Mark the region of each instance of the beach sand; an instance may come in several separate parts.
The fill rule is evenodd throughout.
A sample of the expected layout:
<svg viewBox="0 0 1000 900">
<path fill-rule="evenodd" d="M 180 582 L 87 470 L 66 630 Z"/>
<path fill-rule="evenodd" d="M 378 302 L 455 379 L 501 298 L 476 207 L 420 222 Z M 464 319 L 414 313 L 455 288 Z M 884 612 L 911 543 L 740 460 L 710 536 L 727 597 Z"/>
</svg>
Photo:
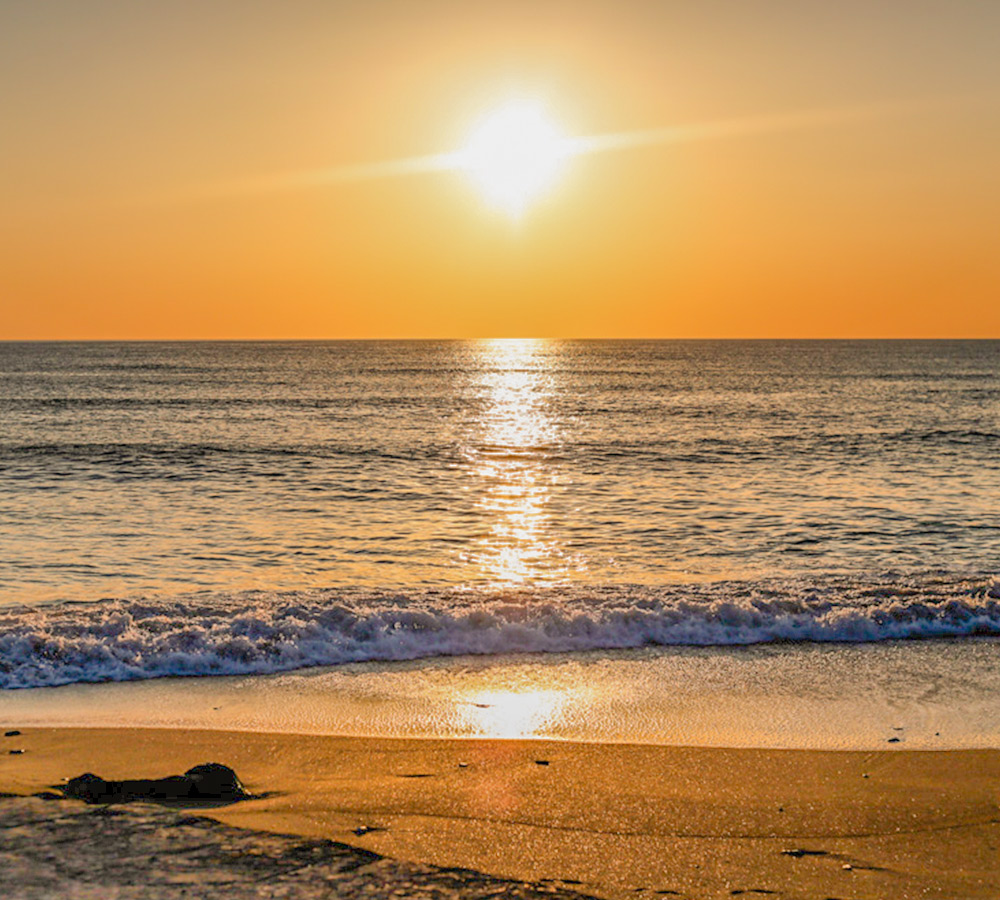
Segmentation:
<svg viewBox="0 0 1000 900">
<path fill-rule="evenodd" d="M 109 779 L 177 774 L 198 763 L 217 760 L 232 766 L 259 799 L 197 812 L 237 827 L 340 841 L 405 861 L 464 867 L 524 881 L 556 880 L 581 892 L 607 898 L 770 896 L 789 898 L 996 898 L 1000 893 L 1000 750 L 910 751 L 892 748 L 880 751 L 755 750 L 517 740 L 392 739 L 165 729 L 45 728 L 0 740 L 0 791 L 27 795 L 89 770 Z"/>
</svg>

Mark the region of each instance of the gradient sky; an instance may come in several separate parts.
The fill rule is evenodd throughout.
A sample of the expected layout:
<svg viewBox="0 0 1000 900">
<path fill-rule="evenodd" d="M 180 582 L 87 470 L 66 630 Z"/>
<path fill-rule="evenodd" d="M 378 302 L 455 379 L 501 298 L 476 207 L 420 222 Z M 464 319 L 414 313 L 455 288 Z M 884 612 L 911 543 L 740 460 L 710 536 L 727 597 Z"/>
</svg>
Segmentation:
<svg viewBox="0 0 1000 900">
<path fill-rule="evenodd" d="M 495 2 L 255 0 L 0 0 L 0 339 L 467 337 L 1000 337 L 1000 3 L 990 1 L 702 0 L 698 2 Z M 456 150 L 477 118 L 509 97 L 538 97 L 568 134 L 587 135 L 831 110 L 844 113 L 828 121 L 575 157 L 554 189 L 515 222 L 489 207 L 462 173 L 448 172 L 252 189 L 267 178 Z"/>
</svg>

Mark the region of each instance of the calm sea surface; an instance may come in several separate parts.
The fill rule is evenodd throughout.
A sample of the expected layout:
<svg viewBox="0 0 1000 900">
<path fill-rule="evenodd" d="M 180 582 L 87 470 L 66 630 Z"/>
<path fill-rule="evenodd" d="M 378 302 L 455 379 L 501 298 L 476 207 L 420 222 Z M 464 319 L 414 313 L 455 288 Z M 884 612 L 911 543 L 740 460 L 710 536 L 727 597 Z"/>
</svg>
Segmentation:
<svg viewBox="0 0 1000 900">
<path fill-rule="evenodd" d="M 491 342 L 441 342 L 0 344 L 0 687 L 162 675 L 263 672 L 345 661 L 475 653 L 669 645 L 993 635 L 1000 630 L 1000 342 Z"/>
</svg>

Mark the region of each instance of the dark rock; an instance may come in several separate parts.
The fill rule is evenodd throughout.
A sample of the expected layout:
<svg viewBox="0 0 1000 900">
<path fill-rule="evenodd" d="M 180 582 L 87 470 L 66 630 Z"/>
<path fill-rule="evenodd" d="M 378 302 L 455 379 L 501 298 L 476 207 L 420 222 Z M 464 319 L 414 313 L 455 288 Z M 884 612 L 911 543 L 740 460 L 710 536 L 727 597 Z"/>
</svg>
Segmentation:
<svg viewBox="0 0 1000 900">
<path fill-rule="evenodd" d="M 898 743 L 900 742 L 900 738 L 896 737 L 892 737 L 887 740 L 887 743 Z"/>
<path fill-rule="evenodd" d="M 92 773 L 87 773 L 70 780 L 62 789 L 66 796 L 89 803 L 122 803 L 137 800 L 148 800 L 166 802 L 215 800 L 232 802 L 250 797 L 234 771 L 228 767 L 217 763 L 209 763 L 192 768 L 183 775 L 177 775 L 159 779 L 139 779 L 119 781 L 108 781 Z"/>
<path fill-rule="evenodd" d="M 9 755 L 23 755 L 26 751 L 23 749 L 12 749 L 9 751 Z"/>
<path fill-rule="evenodd" d="M 782 855 L 786 855 L 791 857 L 798 858 L 809 856 L 823 856 L 828 855 L 828 851 L 822 850 L 812 850 L 797 848 L 795 849 L 787 849 L 781 851 Z"/>
<path fill-rule="evenodd" d="M 535 760 L 535 764 L 538 765 L 543 766 L 547 766 L 550 764 L 548 760 Z"/>
<path fill-rule="evenodd" d="M 21 731 L 17 730 L 10 730 L 5 732 L 4 737 L 10 737 L 17 736 L 21 735 Z"/>
<path fill-rule="evenodd" d="M 187 771 L 183 777 L 188 779 L 193 783 L 195 791 L 194 796 L 216 799 L 237 800 L 246 799 L 249 795 L 240 781 L 234 770 L 222 764 L 216 763 L 208 763 L 193 767 Z"/>
<path fill-rule="evenodd" d="M 69 780 L 62 789 L 64 794 L 69 797 L 87 802 L 101 802 L 100 798 L 109 795 L 109 785 L 104 779 L 92 773 L 86 773 Z"/>
</svg>

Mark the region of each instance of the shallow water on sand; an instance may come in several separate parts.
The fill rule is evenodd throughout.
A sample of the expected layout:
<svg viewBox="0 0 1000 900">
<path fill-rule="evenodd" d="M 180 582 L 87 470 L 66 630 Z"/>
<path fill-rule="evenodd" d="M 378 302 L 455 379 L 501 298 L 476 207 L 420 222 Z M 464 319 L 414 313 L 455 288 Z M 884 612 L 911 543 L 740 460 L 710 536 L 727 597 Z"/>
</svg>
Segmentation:
<svg viewBox="0 0 1000 900">
<path fill-rule="evenodd" d="M 267 676 L 153 680 L 123 684 L 81 685 L 0 693 L 0 723 L 18 727 L 50 725 L 195 728 L 390 737 L 537 738 L 674 745 L 822 749 L 946 749 L 1000 747 L 1000 643 L 991 639 L 844 645 L 773 645 L 733 648 L 652 648 L 643 650 L 506 657 L 460 657 L 413 663 L 357 664 Z"/>
</svg>

